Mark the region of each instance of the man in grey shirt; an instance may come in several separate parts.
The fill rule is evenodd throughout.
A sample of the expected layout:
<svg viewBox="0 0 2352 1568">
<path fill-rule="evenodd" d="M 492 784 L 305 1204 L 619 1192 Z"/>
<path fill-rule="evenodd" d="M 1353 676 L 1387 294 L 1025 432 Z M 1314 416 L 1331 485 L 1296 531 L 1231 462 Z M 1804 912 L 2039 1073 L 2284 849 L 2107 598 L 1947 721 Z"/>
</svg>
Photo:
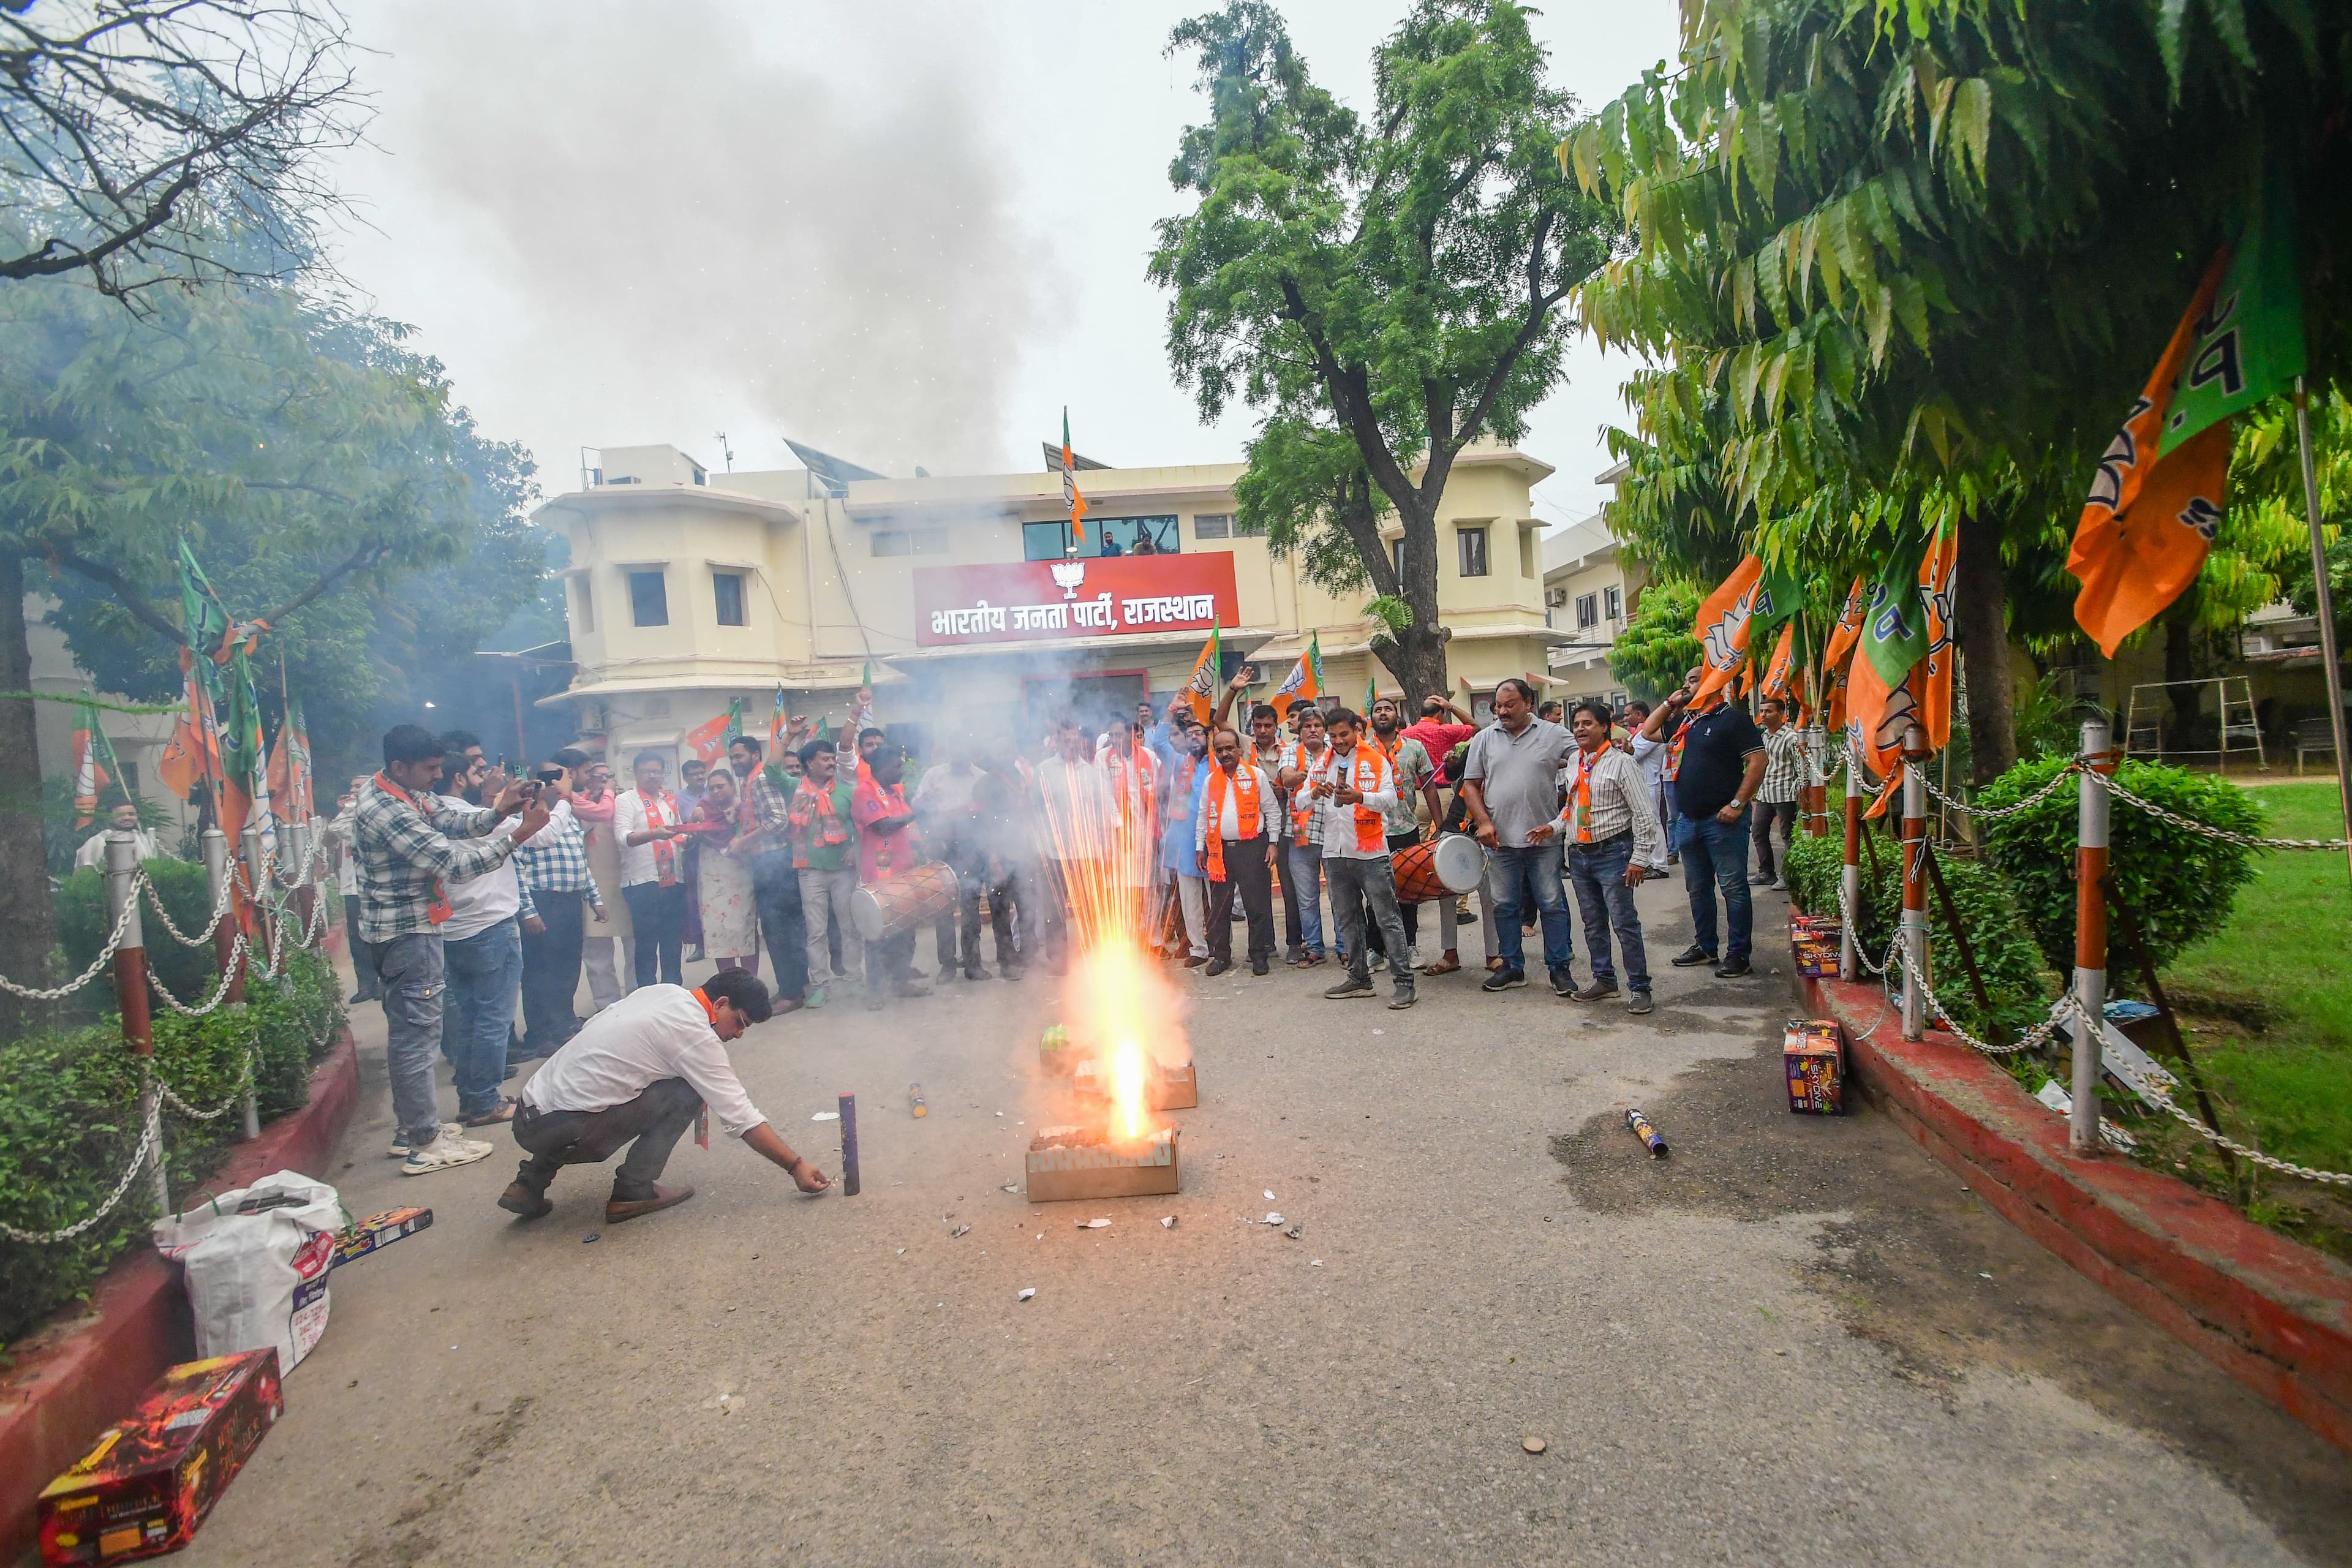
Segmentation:
<svg viewBox="0 0 2352 1568">
<path fill-rule="evenodd" d="M 1578 749 L 1568 729 L 1534 717 L 1535 692 L 1528 682 L 1514 678 L 1502 680 L 1493 699 L 1496 722 L 1479 731 L 1470 742 L 1464 767 L 1464 794 L 1475 836 L 1489 854 L 1488 895 L 1495 899 L 1501 967 L 1489 974 L 1482 988 L 1491 993 L 1526 984 L 1521 921 L 1530 901 L 1538 911 L 1543 933 L 1545 962 L 1556 994 L 1568 997 L 1578 989 L 1571 973 L 1571 931 L 1562 880 L 1561 848 L 1556 836 L 1538 837 L 1537 830 L 1556 822 L 1560 807 L 1559 779 L 1561 763 Z"/>
</svg>

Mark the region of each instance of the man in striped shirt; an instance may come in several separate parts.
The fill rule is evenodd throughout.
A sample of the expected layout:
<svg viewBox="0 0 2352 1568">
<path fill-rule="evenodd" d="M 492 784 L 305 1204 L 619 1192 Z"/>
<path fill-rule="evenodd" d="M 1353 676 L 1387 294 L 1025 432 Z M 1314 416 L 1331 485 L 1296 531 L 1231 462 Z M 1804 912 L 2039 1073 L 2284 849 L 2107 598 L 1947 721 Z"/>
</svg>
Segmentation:
<svg viewBox="0 0 2352 1568">
<path fill-rule="evenodd" d="M 1559 818 L 1529 834 L 1537 841 L 1556 837 L 1564 845 L 1567 877 L 1576 893 L 1592 973 L 1591 982 L 1570 994 L 1571 1000 L 1592 1004 L 1618 994 L 1612 957 L 1612 934 L 1624 964 L 1630 1013 L 1646 1016 L 1653 1008 L 1644 943 L 1633 891 L 1649 874 L 1663 869 L 1666 853 L 1664 835 L 1642 767 L 1611 742 L 1611 718 L 1605 703 L 1588 699 L 1573 708 L 1571 730 L 1577 747 L 1563 773 L 1565 801 Z"/>
<path fill-rule="evenodd" d="M 609 921 L 594 882 L 587 854 L 584 830 L 572 809 L 571 795 L 590 760 L 585 752 L 566 746 L 552 754 L 541 773 L 556 773 L 541 795 L 550 804 L 548 826 L 516 850 L 513 859 L 537 916 L 538 931 L 526 921 L 521 937 L 524 1046 L 534 1057 L 549 1056 L 582 1026 L 572 1008 L 582 973 L 588 914 L 601 926 Z"/>
<path fill-rule="evenodd" d="M 1765 697 L 1759 703 L 1758 717 L 1766 752 L 1766 764 L 1758 792 L 1751 830 L 1758 871 L 1748 879 L 1751 886 L 1769 886 L 1775 890 L 1785 890 L 1785 857 L 1795 829 L 1799 792 L 1803 781 L 1807 750 L 1801 732 L 1787 720 L 1786 705 L 1780 698 Z M 1780 824 L 1782 862 L 1775 862 L 1769 833 L 1774 822 Z"/>
</svg>

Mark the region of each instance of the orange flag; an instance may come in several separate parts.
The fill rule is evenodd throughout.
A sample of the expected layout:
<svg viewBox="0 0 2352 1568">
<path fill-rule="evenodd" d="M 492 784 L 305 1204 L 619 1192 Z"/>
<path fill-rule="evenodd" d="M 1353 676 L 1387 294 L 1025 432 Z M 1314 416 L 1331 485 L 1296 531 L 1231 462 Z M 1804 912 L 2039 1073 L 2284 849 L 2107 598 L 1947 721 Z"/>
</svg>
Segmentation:
<svg viewBox="0 0 2352 1568">
<path fill-rule="evenodd" d="M 186 710 L 175 717 L 172 735 L 157 763 L 157 773 L 168 789 L 182 799 L 193 799 L 200 784 L 222 773 L 215 728 L 213 724 L 200 679 L 191 661 L 186 669 Z"/>
<path fill-rule="evenodd" d="M 1793 619 L 1785 625 L 1759 689 L 1761 696 L 1780 699 L 1784 704 L 1790 702 L 1792 695 L 1791 685 L 1794 669 L 1794 643 L 1796 625 Z"/>
<path fill-rule="evenodd" d="M 2075 619 L 2109 658 L 2123 639 L 2161 613 L 2200 571 L 2218 525 L 2231 445 L 2230 422 L 2220 421 L 2170 452 L 2159 455 L 2159 442 L 2176 384 L 2231 258 L 2227 249 L 2216 257 L 2119 433 L 2103 456 L 2072 544 L 2066 567 L 2083 583 L 2075 605 Z"/>
<path fill-rule="evenodd" d="M 1214 710 L 1221 667 L 1221 629 L 1213 624 L 1211 636 L 1204 643 L 1185 689 L 1186 698 L 1197 720 L 1203 724 L 1207 723 Z"/>
<path fill-rule="evenodd" d="M 1927 611 L 1927 653 L 1912 678 L 1920 689 L 1920 719 L 1931 749 L 1941 750 L 1949 741 L 1956 658 L 1954 584 L 1957 558 L 1957 528 L 1940 525 L 1919 566 L 1918 588 Z"/>
<path fill-rule="evenodd" d="M 1704 675 L 1689 706 L 1694 711 L 1705 709 L 1714 693 L 1728 685 L 1746 660 L 1756 592 L 1764 569 L 1760 559 L 1751 553 L 1700 606 L 1692 634 L 1701 643 Z"/>
<path fill-rule="evenodd" d="M 1846 731 L 1850 742 L 1872 773 L 1886 782 L 1867 816 L 1874 817 L 1885 811 L 1895 784 L 1899 780 L 1905 731 L 1918 719 L 1917 701 L 1913 689 L 1921 668 L 1917 665 L 1890 691 L 1873 659 L 1859 657 L 1851 661 L 1847 695 Z"/>
<path fill-rule="evenodd" d="M 1839 668 L 1858 645 L 1869 595 L 1864 575 L 1857 574 L 1833 628 L 1823 655 L 1822 667 L 1825 671 Z"/>
</svg>

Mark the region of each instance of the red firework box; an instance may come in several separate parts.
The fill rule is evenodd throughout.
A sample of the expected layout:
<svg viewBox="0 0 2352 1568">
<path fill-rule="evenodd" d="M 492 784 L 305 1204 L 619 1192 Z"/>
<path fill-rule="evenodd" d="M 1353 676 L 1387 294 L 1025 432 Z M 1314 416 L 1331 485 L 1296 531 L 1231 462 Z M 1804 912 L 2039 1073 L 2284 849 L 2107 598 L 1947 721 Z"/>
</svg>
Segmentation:
<svg viewBox="0 0 2352 1568">
<path fill-rule="evenodd" d="M 1790 1020 L 1785 1026 L 1783 1058 L 1791 1112 L 1804 1114 L 1840 1114 L 1843 1109 L 1843 1037 L 1841 1026 L 1833 1020 Z"/>
<path fill-rule="evenodd" d="M 1833 977 L 1838 974 L 1843 938 L 1842 923 L 1826 918 L 1792 914 L 1789 921 L 1793 961 L 1800 974 L 1811 978 Z"/>
<path fill-rule="evenodd" d="M 84 1458 L 48 1485 L 39 1499 L 41 1557 L 51 1568 L 114 1563 L 158 1555 L 184 1547 L 283 1409 L 277 1352 L 267 1348 L 174 1365 L 147 1392 L 131 1415 L 105 1431 Z"/>
</svg>

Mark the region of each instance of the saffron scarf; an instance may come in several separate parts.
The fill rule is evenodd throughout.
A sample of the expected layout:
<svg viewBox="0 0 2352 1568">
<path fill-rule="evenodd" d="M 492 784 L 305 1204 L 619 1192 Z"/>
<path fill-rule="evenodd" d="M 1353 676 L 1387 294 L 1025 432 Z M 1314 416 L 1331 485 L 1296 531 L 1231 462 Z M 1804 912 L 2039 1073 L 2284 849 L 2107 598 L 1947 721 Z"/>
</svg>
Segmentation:
<svg viewBox="0 0 2352 1568">
<path fill-rule="evenodd" d="M 1204 799 L 1205 863 L 1209 881 L 1222 882 L 1227 879 L 1221 829 L 1224 802 L 1229 793 L 1237 796 L 1236 815 L 1243 842 L 1256 839 L 1262 831 L 1262 809 L 1256 768 L 1245 764 L 1235 776 L 1213 764 Z"/>
</svg>

